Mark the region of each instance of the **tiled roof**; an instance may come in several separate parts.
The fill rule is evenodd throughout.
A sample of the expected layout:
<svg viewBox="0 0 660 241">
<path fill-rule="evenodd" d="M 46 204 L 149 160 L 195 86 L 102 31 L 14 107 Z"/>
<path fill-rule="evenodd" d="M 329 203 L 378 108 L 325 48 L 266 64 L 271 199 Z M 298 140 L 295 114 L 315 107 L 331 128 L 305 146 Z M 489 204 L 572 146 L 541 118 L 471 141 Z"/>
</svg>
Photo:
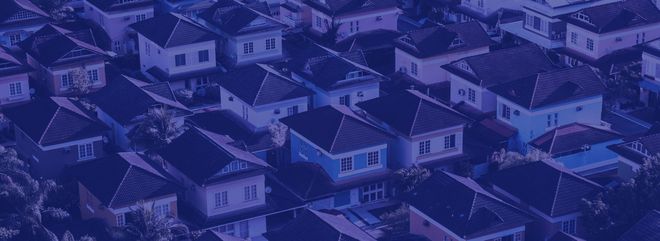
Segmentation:
<svg viewBox="0 0 660 241">
<path fill-rule="evenodd" d="M 108 128 L 92 115 L 91 115 L 76 102 L 64 97 L 51 97 L 34 101 L 30 103 L 5 110 L 5 113 L 14 124 L 24 132 L 36 143 L 43 146 L 58 144 L 93 137 L 100 137 Z"/>
<path fill-rule="evenodd" d="M 578 238 L 569 234 L 562 232 L 557 232 L 548 239 L 548 241 L 585 241 L 584 239 Z"/>
<path fill-rule="evenodd" d="M 397 2 L 393 0 L 306 0 L 305 3 L 313 8 L 322 12 L 330 16 L 334 16 L 346 14 L 354 14 L 360 12 L 364 12 L 380 10 L 387 9 L 392 9 L 397 7 Z"/>
<path fill-rule="evenodd" d="M 250 153 L 239 149 L 229 144 L 232 140 L 224 136 L 194 127 L 192 127 L 184 133 L 162 149 L 158 150 L 158 154 L 165 160 L 199 185 L 209 184 L 231 175 L 261 170 L 271 167 L 267 163 Z M 236 160 L 246 161 L 249 164 L 247 169 L 237 172 L 222 174 L 221 171 L 225 166 Z"/>
<path fill-rule="evenodd" d="M 621 156 L 631 161 L 635 162 L 642 165 L 647 157 L 641 153 L 628 147 L 629 144 L 636 141 L 642 144 L 642 146 L 651 156 L 660 153 L 660 133 L 655 133 L 642 136 L 625 139 L 626 142 L 619 144 L 611 145 L 607 147 Z"/>
<path fill-rule="evenodd" d="M 555 70 L 541 73 L 492 87 L 489 89 L 498 95 L 507 99 L 525 108 L 532 109 L 543 107 L 569 101 L 598 96 L 602 95 L 605 91 L 605 86 L 597 75 L 593 72 L 589 66 L 582 66 L 573 68 Z"/>
<path fill-rule="evenodd" d="M 385 48 L 394 48 L 394 40 L 402 35 L 400 32 L 391 30 L 381 29 L 377 29 L 369 31 L 360 32 L 340 41 L 335 45 L 334 49 L 344 52 L 352 50 L 369 50 Z"/>
<path fill-rule="evenodd" d="M 279 73 L 271 67 L 263 64 L 256 64 L 234 70 L 221 77 L 219 81 L 221 86 L 239 98 L 246 103 L 254 107 L 304 97 L 311 96 L 313 92 Z"/>
<path fill-rule="evenodd" d="M 660 240 L 660 232 L 657 231 L 660 227 L 660 211 L 652 210 L 641 219 L 619 238 L 618 241 L 653 241 Z"/>
<path fill-rule="evenodd" d="M 549 131 L 535 139 L 530 141 L 530 145 L 544 152 L 554 155 L 559 155 L 581 150 L 583 147 L 623 138 L 623 136 L 616 132 L 598 127 L 577 123 L 567 125 L 561 126 Z"/>
<path fill-rule="evenodd" d="M 393 128 L 402 135 L 410 137 L 452 127 L 461 126 L 471 122 L 467 117 L 450 108 L 415 90 L 405 90 L 385 96 L 370 100 L 358 103 L 357 105 L 369 114 Z"/>
<path fill-rule="evenodd" d="M 131 27 L 139 33 L 163 48 L 168 48 L 192 44 L 210 41 L 214 41 L 220 37 L 209 30 L 184 16 L 174 13 L 169 13 L 132 24 Z"/>
<path fill-rule="evenodd" d="M 32 70 L 30 66 L 17 58 L 15 53 L 14 53 L 9 49 L 5 48 L 4 46 L 0 46 L 0 64 L 5 67 L 0 67 L 0 77 L 5 76 L 13 75 L 22 73 L 26 73 Z"/>
<path fill-rule="evenodd" d="M 564 16 L 563 19 L 567 22 L 596 33 L 605 33 L 628 28 L 632 28 L 656 23 L 660 22 L 660 12 L 652 2 L 648 0 L 626 0 L 583 9 L 575 13 Z M 582 19 L 578 19 L 576 15 L 580 14 Z M 583 20 L 585 15 L 588 20 Z"/>
<path fill-rule="evenodd" d="M 479 24 L 478 22 L 473 21 L 471 22 L 454 24 L 443 26 L 433 26 L 411 31 L 396 41 L 397 47 L 419 58 L 423 58 L 436 56 L 451 53 L 470 50 L 489 46 L 491 41 L 488 35 Z"/>
<path fill-rule="evenodd" d="M 326 49 L 321 48 L 319 51 L 325 51 L 326 54 L 318 55 L 310 55 L 302 62 L 303 66 L 294 67 L 294 71 L 317 86 L 328 91 L 359 85 L 380 82 L 382 76 L 366 66 L 366 61 L 361 51 L 357 51 L 346 53 L 334 53 L 330 52 Z M 362 76 L 348 79 L 348 74 L 352 72 L 361 72 Z M 297 62 L 300 60 L 295 60 L 291 62 Z"/>
<path fill-rule="evenodd" d="M 218 134 L 227 136 L 233 140 L 230 144 L 254 153 L 258 151 L 269 150 L 275 148 L 271 138 L 271 135 L 267 128 L 257 128 L 234 112 L 230 110 L 220 110 L 216 111 L 213 111 L 198 113 L 187 118 L 188 122 L 202 129 Z"/>
<path fill-rule="evenodd" d="M 433 175 L 423 182 L 410 193 L 406 195 L 405 199 L 408 204 L 459 236 L 468 239 L 475 238 L 505 230 L 523 226 L 533 220 L 522 211 L 497 198 L 482 188 L 473 180 L 444 172 L 438 172 Z M 437 195 L 441 193 L 450 195 Z"/>
<path fill-rule="evenodd" d="M 533 44 L 528 44 L 518 47 L 503 49 L 484 54 L 468 57 L 462 59 L 443 66 L 444 69 L 479 86 L 486 87 L 490 87 L 539 73 L 549 71 L 555 68 L 550 60 L 542 50 L 537 46 Z M 466 64 L 470 70 L 462 69 L 459 64 Z"/>
<path fill-rule="evenodd" d="M 95 34 L 92 27 L 84 28 L 69 29 L 65 28 L 70 25 L 64 25 L 48 24 L 23 41 L 18 45 L 42 65 L 46 66 L 50 66 L 58 64 L 62 64 L 74 61 L 84 61 L 91 58 L 103 59 L 107 56 L 106 51 L 102 49 L 96 41 Z M 72 52 L 80 50 L 82 54 Z M 53 46 L 57 46 L 55 49 Z"/>
<path fill-rule="evenodd" d="M 353 113 L 348 107 L 342 106 L 325 106 L 281 119 L 280 121 L 305 138 L 329 153 L 336 154 L 352 151 L 384 144 L 387 144 L 393 137 L 384 131 L 372 125 Z"/>
<path fill-rule="evenodd" d="M 219 0 L 217 3 L 210 7 L 200 15 L 205 21 L 215 26 L 225 33 L 231 35 L 239 35 L 264 31 L 282 30 L 285 25 L 268 15 L 258 10 L 263 7 L 258 2 L 250 4 L 246 4 L 231 0 Z"/>
<path fill-rule="evenodd" d="M 45 12 L 29 0 L 7 0 L 2 2 L 2 8 L 0 8 L 0 24 L 6 21 L 10 18 L 18 13 L 24 10 L 32 13 L 42 18 L 50 18 L 50 15 Z"/>
<path fill-rule="evenodd" d="M 145 8 L 149 7 L 153 8 L 154 2 L 153 0 L 139 0 L 133 1 L 107 0 L 88 0 L 90 3 L 103 11 L 107 12 L 116 11 L 125 11 L 130 9 L 139 8 Z M 119 3 L 123 1 L 125 3 Z"/>
<path fill-rule="evenodd" d="M 155 105 L 162 105 L 177 111 L 181 115 L 187 115 L 191 113 L 188 109 L 176 100 L 170 87 L 167 82 L 159 83 L 147 83 L 121 74 L 110 68 L 106 68 L 108 75 L 108 85 L 101 90 L 90 95 L 90 99 L 104 112 L 111 116 L 113 119 L 121 124 L 129 124 L 135 122 L 136 118 L 148 112 L 149 109 Z"/>
<path fill-rule="evenodd" d="M 310 209 L 306 209 L 293 220 L 280 229 L 269 232 L 263 235 L 270 241 L 338 241 L 377 241 L 371 236 L 344 217 L 330 214 Z"/>
<path fill-rule="evenodd" d="M 603 189 L 601 186 L 582 177 L 563 167 L 551 160 L 546 161 L 538 161 L 527 164 L 506 169 L 492 173 L 487 178 L 491 183 L 511 195 L 517 198 L 522 202 L 551 217 L 556 217 L 573 213 L 580 212 L 580 206 L 581 200 L 595 194 Z"/>
<path fill-rule="evenodd" d="M 79 164 L 73 167 L 74 175 L 79 182 L 83 185 L 97 198 L 106 206 L 112 208 L 119 208 L 134 205 L 139 201 L 171 195 L 175 195 L 180 188 L 172 182 L 150 165 L 145 158 L 140 154 L 129 152 L 125 152 L 116 154 L 100 159 Z"/>
<path fill-rule="evenodd" d="M 194 240 L 195 241 L 245 241 L 247 240 L 238 237 L 232 236 L 222 233 L 211 230 L 206 230 L 200 237 Z"/>
</svg>

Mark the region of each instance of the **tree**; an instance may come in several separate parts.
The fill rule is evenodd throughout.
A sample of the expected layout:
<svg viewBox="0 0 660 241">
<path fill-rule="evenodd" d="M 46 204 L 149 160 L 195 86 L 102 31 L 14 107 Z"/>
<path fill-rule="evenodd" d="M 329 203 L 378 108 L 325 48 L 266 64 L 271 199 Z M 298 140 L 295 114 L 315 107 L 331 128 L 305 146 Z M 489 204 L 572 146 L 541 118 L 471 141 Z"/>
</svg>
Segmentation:
<svg viewBox="0 0 660 241">
<path fill-rule="evenodd" d="M 148 150 L 153 150 L 164 146 L 170 143 L 176 137 L 183 132 L 183 128 L 176 125 L 173 114 L 162 106 L 161 108 L 152 108 L 144 115 L 144 119 L 128 133 L 129 138 L 133 143 L 134 146 L 140 146 L 144 147 Z"/>
<path fill-rule="evenodd" d="M 431 172 L 428 169 L 416 166 L 405 168 L 400 169 L 395 172 L 396 176 L 397 186 L 398 190 L 402 193 L 411 191 L 418 185 L 425 180 L 431 176 Z"/>
<path fill-rule="evenodd" d="M 71 91 L 78 95 L 82 95 L 87 94 L 91 90 L 92 84 L 92 83 L 87 73 L 88 72 L 81 68 L 76 68 L 70 72 L 71 81 L 70 88 Z"/>
<path fill-rule="evenodd" d="M 87 236 L 86 235 L 77 240 L 75 238 L 71 232 L 67 230 L 65 232 L 60 240 L 61 241 L 96 241 L 93 237 Z"/>
<path fill-rule="evenodd" d="M 127 219 L 127 224 L 123 227 L 121 227 L 121 235 L 127 237 L 131 240 L 140 241 L 170 241 L 175 240 L 176 237 L 190 234 L 188 228 L 174 218 L 169 216 L 160 216 L 153 212 L 153 203 L 150 209 L 143 203 L 138 203 L 137 207 L 133 208 Z"/>
<path fill-rule="evenodd" d="M 271 136 L 271 140 L 273 144 L 274 147 L 277 148 L 281 147 L 286 143 L 288 131 L 288 127 L 280 122 L 275 122 L 277 123 L 270 124 L 268 127 L 269 132 Z"/>
<path fill-rule="evenodd" d="M 48 217 L 57 220 L 62 220 L 68 217 L 68 213 L 62 209 L 51 207 L 46 207 L 44 204 L 51 192 L 55 191 L 57 187 L 54 181 L 50 180 L 41 180 L 33 179 L 28 173 L 28 165 L 18 158 L 16 151 L 10 148 L 5 148 L 0 145 L 0 226 L 0 240 L 23 240 L 46 241 L 58 241 L 57 237 L 45 226 L 41 223 L 44 217 Z"/>
<path fill-rule="evenodd" d="M 406 233 L 409 227 L 409 208 L 405 205 L 402 204 L 400 207 L 392 211 L 381 214 L 379 217 L 381 220 L 382 224 L 386 224 L 384 230 L 387 236 L 393 237 L 399 234 Z"/>
<path fill-rule="evenodd" d="M 321 43 L 327 46 L 334 46 L 337 40 L 338 36 L 338 32 L 341 25 L 337 20 L 333 17 L 330 22 L 326 21 L 325 20 L 326 32 L 321 35 Z"/>
<path fill-rule="evenodd" d="M 593 198 L 583 200 L 582 210 L 585 221 L 585 226 L 592 239 L 597 240 L 610 240 L 619 236 L 651 210 L 660 209 L 660 166 L 660 153 L 647 159 L 633 179 L 616 187 L 608 189 L 600 193 Z"/>
<path fill-rule="evenodd" d="M 501 170 L 517 166 L 523 165 L 527 163 L 544 160 L 548 160 L 552 159 L 550 155 L 541 151 L 537 150 L 533 150 L 528 153 L 529 154 L 523 155 L 517 152 L 507 151 L 504 149 L 494 152 L 491 156 L 491 168 L 497 170 Z"/>
</svg>

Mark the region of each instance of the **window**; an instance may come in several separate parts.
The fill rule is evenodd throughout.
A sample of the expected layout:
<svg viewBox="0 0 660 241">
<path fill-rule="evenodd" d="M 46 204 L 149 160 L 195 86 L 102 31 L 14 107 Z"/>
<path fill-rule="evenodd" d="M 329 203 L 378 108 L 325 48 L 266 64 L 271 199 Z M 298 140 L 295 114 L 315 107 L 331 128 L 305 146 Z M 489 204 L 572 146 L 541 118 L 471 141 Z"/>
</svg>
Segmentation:
<svg viewBox="0 0 660 241">
<path fill-rule="evenodd" d="M 221 233 L 228 234 L 226 235 L 234 236 L 235 234 L 235 226 L 232 222 L 232 224 L 222 225 L 223 226 L 218 226 L 217 231 Z"/>
<path fill-rule="evenodd" d="M 14 46 L 18 44 L 21 40 L 21 35 L 19 34 L 11 34 L 10 36 L 9 34 L 10 46 Z"/>
<path fill-rule="evenodd" d="M 168 203 L 164 203 L 166 204 L 156 205 L 155 204 L 154 209 L 153 211 L 155 215 L 161 217 L 165 217 L 170 215 L 170 207 Z"/>
<path fill-rule="evenodd" d="M 120 214 L 116 215 L 116 225 L 120 227 L 126 225 L 126 221 L 125 214 L 121 213 L 123 214 Z"/>
<path fill-rule="evenodd" d="M 484 6 L 484 1 L 482 0 L 478 0 L 477 4 L 478 2 L 478 7 L 483 8 Z"/>
<path fill-rule="evenodd" d="M 227 191 L 223 191 L 214 194 L 215 206 L 216 208 L 228 206 L 228 193 Z"/>
<path fill-rule="evenodd" d="M 245 169 L 247 169 L 247 163 L 246 161 L 238 160 L 234 160 L 228 164 L 221 170 L 221 174 L 223 174 L 237 171 Z"/>
<path fill-rule="evenodd" d="M 113 43 L 113 47 L 115 51 L 116 52 L 120 52 L 121 50 L 121 41 L 114 41 Z"/>
<path fill-rule="evenodd" d="M 243 53 L 246 54 L 250 54 L 254 52 L 253 43 L 254 42 L 247 42 L 249 43 L 244 43 L 243 46 Z"/>
<path fill-rule="evenodd" d="M 287 108 L 287 116 L 291 116 L 297 114 L 298 112 L 298 106 L 292 106 Z"/>
<path fill-rule="evenodd" d="M 380 183 L 371 184 L 366 186 L 361 187 L 362 195 L 362 202 L 372 202 L 376 201 L 381 200 L 385 197 L 385 192 L 384 185 L 381 181 Z"/>
<path fill-rule="evenodd" d="M 150 56 L 150 46 L 148 42 L 145 42 L 145 51 L 147 56 Z"/>
<path fill-rule="evenodd" d="M 10 90 L 10 96 L 17 96 L 22 94 L 22 89 L 21 82 L 14 82 L 9 84 Z"/>
<path fill-rule="evenodd" d="M 321 17 L 317 16 L 316 15 L 315 22 L 316 27 L 320 29 L 321 27 L 322 29 L 322 22 L 323 22 Z"/>
<path fill-rule="evenodd" d="M 367 166 L 375 166 L 380 164 L 380 158 L 379 153 L 378 151 L 374 151 L 372 152 L 368 152 L 367 155 Z"/>
<path fill-rule="evenodd" d="M 514 238 L 513 241 L 523 241 L 523 236 L 524 238 L 523 232 L 517 232 L 514 234 Z"/>
<path fill-rule="evenodd" d="M 24 10 L 20 10 L 6 20 L 9 22 L 12 21 L 24 20 L 25 19 L 33 18 L 37 17 L 37 15 L 31 12 Z"/>
<path fill-rule="evenodd" d="M 353 170 L 353 158 L 351 157 L 344 157 L 346 158 L 341 158 L 340 163 L 340 172 L 348 172 Z"/>
<path fill-rule="evenodd" d="M 359 21 L 351 21 L 350 24 L 350 33 L 358 32 L 359 30 Z"/>
<path fill-rule="evenodd" d="M 186 59 L 185 54 L 178 54 L 180 55 L 175 55 L 175 66 L 185 66 L 186 64 Z"/>
<path fill-rule="evenodd" d="M 430 140 L 425 140 L 427 141 L 421 141 L 419 144 L 419 155 L 422 155 L 430 153 Z"/>
<path fill-rule="evenodd" d="M 416 76 L 418 75 L 418 67 L 416 63 L 412 62 L 411 63 L 411 73 Z"/>
<path fill-rule="evenodd" d="M 444 137 L 444 149 L 451 149 L 456 147 L 456 138 L 455 134 L 453 134 Z"/>
<path fill-rule="evenodd" d="M 276 48 L 275 39 L 276 38 L 269 38 L 271 39 L 266 39 L 266 50 L 276 49 L 274 48 Z"/>
<path fill-rule="evenodd" d="M 84 144 L 78 145 L 78 148 L 79 160 L 84 160 L 89 159 L 94 157 L 93 147 L 93 143 L 86 143 L 88 144 Z"/>
<path fill-rule="evenodd" d="M 475 103 L 476 101 L 476 91 L 474 89 L 468 88 L 468 101 L 472 103 Z"/>
<path fill-rule="evenodd" d="M 90 82 L 95 83 L 99 81 L 99 77 L 98 70 L 96 69 L 92 70 L 88 70 L 87 72 L 87 76 Z"/>
<path fill-rule="evenodd" d="M 586 44 L 586 48 L 591 51 L 595 50 L 594 49 L 594 40 L 589 38 L 587 38 Z"/>
<path fill-rule="evenodd" d="M 542 23 L 540 18 L 536 16 L 533 17 L 533 22 L 532 27 L 537 30 L 541 30 L 541 27 Z"/>
<path fill-rule="evenodd" d="M 135 16 L 135 21 L 137 22 L 144 21 L 146 18 L 146 14 L 139 14 Z"/>
<path fill-rule="evenodd" d="M 349 106 L 351 105 L 350 96 L 351 95 L 343 95 L 345 96 L 340 96 L 339 103 L 340 101 L 340 105 Z"/>
<path fill-rule="evenodd" d="M 575 234 L 576 232 L 576 219 L 570 219 L 572 220 L 563 221 L 561 225 L 563 233 L 564 232 L 570 234 Z"/>
<path fill-rule="evenodd" d="M 61 75 L 61 88 L 66 89 L 67 89 L 71 86 L 72 82 L 71 73 L 68 73 Z"/>
<path fill-rule="evenodd" d="M 571 36 L 570 40 L 572 42 L 570 43 L 577 44 L 577 41 L 578 37 L 577 33 L 573 32 L 571 32 Z"/>
<path fill-rule="evenodd" d="M 249 236 L 249 225 L 248 221 L 241 221 L 243 222 L 239 222 L 239 236 L 242 238 L 248 238 Z"/>
<path fill-rule="evenodd" d="M 252 185 L 248 186 L 245 186 L 244 189 L 244 199 L 245 201 L 249 201 L 256 200 L 257 198 L 257 194 L 256 185 Z"/>
<path fill-rule="evenodd" d="M 200 50 L 202 51 L 198 51 L 198 59 L 200 63 L 207 62 L 209 61 L 209 50 Z"/>
<path fill-rule="evenodd" d="M 547 117 L 547 127 L 554 127 L 558 126 L 558 113 L 553 113 L 555 114 L 548 114 Z"/>
<path fill-rule="evenodd" d="M 510 120 L 511 116 L 511 108 L 505 104 L 502 104 L 502 109 L 501 116 L 503 119 Z"/>
</svg>

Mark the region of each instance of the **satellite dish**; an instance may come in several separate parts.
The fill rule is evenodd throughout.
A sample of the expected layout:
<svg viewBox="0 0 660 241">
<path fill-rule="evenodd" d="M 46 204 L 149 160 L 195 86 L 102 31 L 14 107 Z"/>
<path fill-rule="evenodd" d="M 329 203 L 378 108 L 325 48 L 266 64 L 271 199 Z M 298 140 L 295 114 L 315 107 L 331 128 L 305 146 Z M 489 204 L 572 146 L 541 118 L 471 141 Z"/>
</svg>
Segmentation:
<svg viewBox="0 0 660 241">
<path fill-rule="evenodd" d="M 266 194 L 270 194 L 272 192 L 272 188 L 270 186 L 266 186 L 265 188 L 265 192 Z"/>
</svg>

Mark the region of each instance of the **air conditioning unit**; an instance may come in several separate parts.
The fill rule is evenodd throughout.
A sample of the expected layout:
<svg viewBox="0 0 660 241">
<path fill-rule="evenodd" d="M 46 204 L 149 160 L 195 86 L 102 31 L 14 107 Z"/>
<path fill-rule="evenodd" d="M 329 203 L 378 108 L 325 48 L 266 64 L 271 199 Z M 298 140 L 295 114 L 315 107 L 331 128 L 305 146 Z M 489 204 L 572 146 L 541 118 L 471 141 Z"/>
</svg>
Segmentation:
<svg viewBox="0 0 660 241">
<path fill-rule="evenodd" d="M 514 112 L 514 115 L 519 116 L 520 115 L 520 111 L 518 110 L 514 110 L 513 114 Z"/>
<path fill-rule="evenodd" d="M 400 67 L 399 70 L 400 73 L 407 73 L 407 69 L 404 67 Z"/>
<path fill-rule="evenodd" d="M 465 96 L 466 92 L 464 89 L 459 89 L 458 92 L 459 96 Z"/>
<path fill-rule="evenodd" d="M 364 97 L 364 93 L 361 91 L 360 90 L 357 94 L 358 97 Z"/>
<path fill-rule="evenodd" d="M 376 21 L 380 21 L 384 18 L 381 16 L 377 16 L 376 19 Z"/>
<path fill-rule="evenodd" d="M 576 112 L 577 110 L 578 112 L 583 110 L 583 107 L 581 106 L 577 106 L 576 108 Z"/>
<path fill-rule="evenodd" d="M 280 114 L 280 109 L 279 108 L 274 110 L 274 114 Z"/>
</svg>

